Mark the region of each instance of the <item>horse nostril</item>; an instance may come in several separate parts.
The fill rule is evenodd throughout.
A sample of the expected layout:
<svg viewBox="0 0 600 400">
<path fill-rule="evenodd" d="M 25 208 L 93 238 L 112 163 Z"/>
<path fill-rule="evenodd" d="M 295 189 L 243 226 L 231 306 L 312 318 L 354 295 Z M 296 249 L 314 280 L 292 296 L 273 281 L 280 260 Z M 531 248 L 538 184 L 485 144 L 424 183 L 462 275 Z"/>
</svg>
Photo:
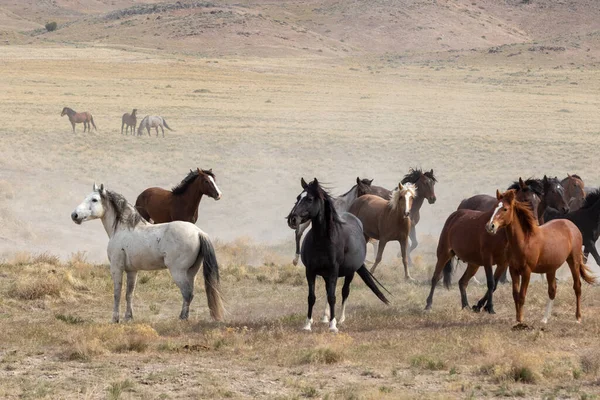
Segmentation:
<svg viewBox="0 0 600 400">
<path fill-rule="evenodd" d="M 78 216 L 76 212 L 72 212 L 71 215 L 72 220 L 76 220 Z"/>
</svg>

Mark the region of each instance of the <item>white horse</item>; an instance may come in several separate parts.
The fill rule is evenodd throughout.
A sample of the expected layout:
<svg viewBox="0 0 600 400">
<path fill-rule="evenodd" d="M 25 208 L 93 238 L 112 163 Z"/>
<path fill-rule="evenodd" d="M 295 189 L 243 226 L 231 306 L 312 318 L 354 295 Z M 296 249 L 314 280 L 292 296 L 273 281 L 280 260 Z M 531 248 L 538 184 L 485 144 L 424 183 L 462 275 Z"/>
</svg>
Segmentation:
<svg viewBox="0 0 600 400">
<path fill-rule="evenodd" d="M 156 131 L 156 135 L 158 138 L 158 127 L 160 127 L 162 131 L 162 135 L 164 138 L 164 130 L 163 126 L 171 131 L 175 131 L 168 126 L 166 121 L 163 117 L 159 116 L 153 116 L 147 115 L 142 120 L 139 125 L 137 134 L 140 136 L 143 134 L 143 128 L 146 128 L 149 136 L 150 136 L 150 129 L 155 127 Z"/>
<path fill-rule="evenodd" d="M 183 304 L 180 319 L 188 319 L 190 304 L 193 298 L 195 277 L 202 263 L 208 306 L 213 319 L 222 321 L 224 311 L 220 291 L 218 266 L 214 249 L 207 234 L 192 223 L 180 221 L 153 225 L 145 221 L 135 209 L 122 195 L 105 189 L 103 184 L 99 187 L 94 183 L 93 191 L 71 214 L 72 220 L 77 223 L 100 218 L 109 237 L 107 252 L 110 263 L 110 270 L 114 285 L 114 305 L 112 321 L 118 323 L 123 271 L 127 273 L 127 283 L 126 296 L 127 306 L 125 316 L 125 321 L 133 319 L 132 300 L 138 270 L 157 270 L 167 268 L 181 291 L 183 298 Z"/>
</svg>

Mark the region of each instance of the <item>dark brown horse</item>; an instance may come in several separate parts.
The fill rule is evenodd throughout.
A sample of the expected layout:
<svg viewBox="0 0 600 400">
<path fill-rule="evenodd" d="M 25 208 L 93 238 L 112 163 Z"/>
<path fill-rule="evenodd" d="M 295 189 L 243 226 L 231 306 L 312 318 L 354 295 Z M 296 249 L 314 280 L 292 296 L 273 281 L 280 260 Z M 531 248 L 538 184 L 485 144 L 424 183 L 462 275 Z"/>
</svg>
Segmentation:
<svg viewBox="0 0 600 400">
<path fill-rule="evenodd" d="M 508 266 L 508 261 L 506 252 L 507 244 L 505 236 L 500 234 L 493 236 L 486 233 L 485 226 L 492 214 L 493 210 L 483 211 L 460 208 L 448 218 L 440 236 L 437 253 L 438 259 L 432 281 L 432 287 L 427 302 L 426 310 L 431 308 L 434 291 L 443 269 L 444 275 L 444 284 L 449 287 L 453 270 L 451 260 L 454 255 L 467 264 L 467 268 L 459 281 L 462 307 L 469 308 L 466 290 L 469 282 L 481 266 L 485 267 L 488 290 L 483 298 L 473 307 L 474 311 L 480 311 L 483 306 L 490 313 L 494 313 L 492 299 L 492 294 L 500 277 L 504 275 Z M 519 178 L 518 185 L 517 198 L 535 209 L 539 203 L 539 198 L 536 191 Z M 492 277 L 492 265 L 497 265 L 496 271 Z M 466 201 L 468 205 L 470 198 L 461 202 L 461 207 Z"/>
<path fill-rule="evenodd" d="M 556 271 L 566 260 L 571 271 L 574 282 L 573 286 L 576 297 L 576 321 L 581 322 L 581 277 L 589 284 L 595 283 L 595 277 L 591 275 L 590 269 L 584 264 L 582 249 L 582 236 L 578 228 L 571 221 L 564 219 L 557 219 L 540 226 L 536 222 L 533 214 L 528 206 L 516 200 L 516 193 L 513 189 L 502 194 L 497 190 L 497 205 L 486 227 L 488 232 L 496 234 L 500 228 L 504 228 L 508 244 L 509 262 L 513 288 L 513 297 L 515 302 L 517 326 L 523 326 L 523 309 L 531 273 L 545 273 L 547 277 L 549 299 L 542 322 L 547 323 L 556 293 Z"/>
<path fill-rule="evenodd" d="M 206 170 L 196 169 L 191 171 L 181 182 L 178 186 L 174 187 L 171 191 L 156 187 L 149 188 L 143 191 L 137 198 L 135 207 L 142 216 L 148 221 L 152 220 L 153 223 L 162 223 L 174 221 L 185 221 L 195 223 L 198 218 L 198 209 L 202 196 L 205 194 L 217 200 L 221 199 L 221 192 L 217 186 L 214 173 L 210 170 Z"/>
<path fill-rule="evenodd" d="M 567 174 L 567 177 L 560 182 L 564 189 L 564 197 L 569 207 L 570 211 L 575 211 L 581 208 L 585 201 L 586 194 L 584 190 L 585 186 L 583 181 L 579 175 L 573 174 L 574 175 Z"/>
<path fill-rule="evenodd" d="M 123 114 L 122 119 L 121 135 L 122 133 L 123 135 L 123 128 L 125 125 L 125 134 L 128 134 L 128 131 L 131 127 L 131 134 L 135 136 L 135 131 L 137 123 L 137 109 L 133 109 L 132 113 L 131 114 L 127 113 Z"/>
<path fill-rule="evenodd" d="M 366 240 L 371 238 L 379 240 L 379 245 L 374 265 L 371 269 L 372 274 L 381 261 L 383 252 L 387 242 L 396 240 L 400 243 L 402 256 L 406 279 L 412 279 L 408 270 L 407 250 L 408 240 L 408 236 L 410 231 L 411 221 L 409 217 L 413 200 L 416 195 L 416 187 L 410 183 L 404 185 L 400 183 L 397 190 L 394 191 L 390 200 L 385 200 L 378 196 L 368 194 L 360 197 L 355 200 L 350 207 L 349 212 L 354 215 L 362 222 L 363 230 Z"/>
<path fill-rule="evenodd" d="M 84 123 L 84 133 L 86 130 L 91 131 L 90 122 L 96 131 L 97 130 L 92 115 L 88 112 L 83 112 L 79 113 L 67 107 L 64 107 L 61 113 L 61 117 L 67 115 L 72 125 L 73 133 L 75 132 L 75 123 Z"/>
</svg>

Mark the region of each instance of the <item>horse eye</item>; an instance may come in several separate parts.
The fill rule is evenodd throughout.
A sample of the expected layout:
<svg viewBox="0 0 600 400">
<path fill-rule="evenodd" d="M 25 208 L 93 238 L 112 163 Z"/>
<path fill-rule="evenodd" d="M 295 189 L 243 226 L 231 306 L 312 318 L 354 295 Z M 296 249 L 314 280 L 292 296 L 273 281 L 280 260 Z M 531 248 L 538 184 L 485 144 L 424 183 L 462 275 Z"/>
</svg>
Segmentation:
<svg viewBox="0 0 600 400">
<path fill-rule="evenodd" d="M 99 201 L 95 198 L 91 200 L 93 201 L 91 202 L 95 202 Z"/>
<path fill-rule="evenodd" d="M 503 211 L 507 211 L 507 208 L 503 208 Z"/>
</svg>

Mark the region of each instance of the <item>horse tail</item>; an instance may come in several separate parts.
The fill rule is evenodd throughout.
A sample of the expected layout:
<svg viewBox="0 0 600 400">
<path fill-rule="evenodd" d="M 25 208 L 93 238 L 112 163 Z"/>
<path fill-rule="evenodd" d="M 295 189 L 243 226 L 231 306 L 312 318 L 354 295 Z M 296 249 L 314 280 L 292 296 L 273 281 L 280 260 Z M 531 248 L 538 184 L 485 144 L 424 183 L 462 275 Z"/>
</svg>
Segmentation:
<svg viewBox="0 0 600 400">
<path fill-rule="evenodd" d="M 163 117 L 162 119 L 165 127 L 171 131 L 175 131 L 169 127 L 165 119 Z"/>
<path fill-rule="evenodd" d="M 580 271 L 580 274 L 584 281 L 588 283 L 588 284 L 592 284 L 596 283 L 596 278 L 592 273 L 591 269 L 586 265 L 582 262 L 581 262 L 579 267 Z"/>
<path fill-rule="evenodd" d="M 363 264 L 357 271 L 358 274 L 366 284 L 380 300 L 386 304 L 389 304 L 389 300 L 385 296 L 379 289 L 377 285 L 376 280 L 374 277 Z M 379 283 L 383 289 L 387 291 L 384 286 Z"/>
<path fill-rule="evenodd" d="M 95 130 L 97 130 L 96 126 L 93 119 L 93 117 L 90 113 L 90 120 L 92 125 L 94 126 Z"/>
<path fill-rule="evenodd" d="M 195 263 L 194 264 L 195 268 L 202 260 L 203 264 L 203 274 L 208 305 L 210 312 L 212 318 L 217 321 L 222 321 L 224 314 L 224 307 L 220 291 L 220 287 L 218 265 L 213 245 L 207 235 L 203 233 L 199 233 L 200 249 Z"/>
<path fill-rule="evenodd" d="M 444 267 L 443 272 L 443 283 L 446 288 L 446 289 L 450 289 L 451 284 L 452 276 L 454 269 L 453 264 L 454 256 L 452 256 L 448 261 Z"/>
</svg>

